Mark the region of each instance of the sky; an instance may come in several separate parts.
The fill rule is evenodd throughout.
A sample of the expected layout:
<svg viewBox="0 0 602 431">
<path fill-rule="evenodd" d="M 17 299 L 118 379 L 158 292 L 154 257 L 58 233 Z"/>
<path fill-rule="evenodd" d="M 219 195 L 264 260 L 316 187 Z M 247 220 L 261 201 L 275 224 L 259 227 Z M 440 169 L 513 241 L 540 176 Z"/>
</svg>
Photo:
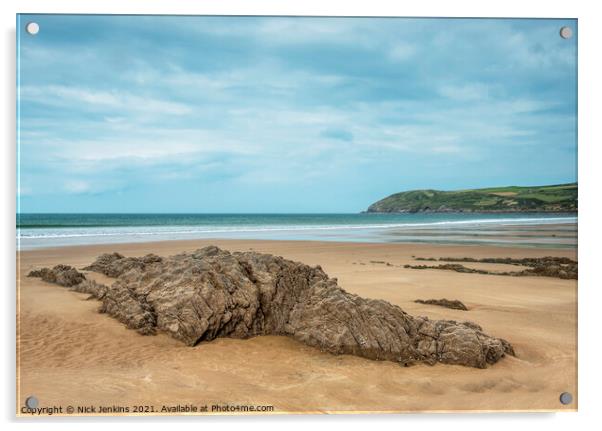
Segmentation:
<svg viewBox="0 0 602 431">
<path fill-rule="evenodd" d="M 326 213 L 356 212 L 397 191 L 432 188 L 446 190 L 492 186 L 557 184 L 576 181 L 576 88 L 577 22 L 573 20 L 528 20 L 345 18 L 21 15 L 18 24 L 18 212 Z M 34 37 L 25 31 L 26 22 L 37 21 L 41 30 Z M 574 36 L 568 40 L 558 36 L 560 27 L 571 26 Z"/>
</svg>

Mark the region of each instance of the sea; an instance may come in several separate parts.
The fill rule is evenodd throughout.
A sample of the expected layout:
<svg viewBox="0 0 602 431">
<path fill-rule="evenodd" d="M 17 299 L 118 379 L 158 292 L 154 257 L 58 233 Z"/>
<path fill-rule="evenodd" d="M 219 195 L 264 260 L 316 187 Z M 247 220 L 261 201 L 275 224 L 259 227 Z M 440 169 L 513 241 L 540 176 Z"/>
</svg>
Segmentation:
<svg viewBox="0 0 602 431">
<path fill-rule="evenodd" d="M 480 244 L 492 244 L 531 247 L 576 247 L 577 219 L 576 214 L 524 213 L 495 214 L 461 213 L 440 213 L 390 214 L 368 213 L 340 214 L 94 214 L 42 214 L 22 213 L 17 215 L 17 246 L 19 250 L 78 245 L 200 239 L 306 240 L 354 242 L 393 243 Z"/>
</svg>

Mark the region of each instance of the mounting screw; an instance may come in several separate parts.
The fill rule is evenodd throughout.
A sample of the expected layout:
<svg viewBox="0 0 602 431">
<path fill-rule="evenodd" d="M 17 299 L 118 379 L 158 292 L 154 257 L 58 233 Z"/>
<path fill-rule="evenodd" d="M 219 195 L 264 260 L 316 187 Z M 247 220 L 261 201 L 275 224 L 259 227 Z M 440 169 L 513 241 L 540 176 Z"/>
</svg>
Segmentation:
<svg viewBox="0 0 602 431">
<path fill-rule="evenodd" d="M 563 26 L 560 30 L 560 36 L 564 39 L 569 39 L 571 38 L 573 33 L 571 28 L 567 26 Z"/>
<path fill-rule="evenodd" d="M 38 399 L 34 396 L 30 396 L 25 400 L 25 404 L 27 408 L 31 409 L 35 409 L 38 407 L 39 403 Z"/>
<path fill-rule="evenodd" d="M 36 35 L 39 31 L 39 25 L 35 22 L 28 22 L 26 26 L 26 31 L 31 35 Z"/>
<path fill-rule="evenodd" d="M 567 405 L 571 403 L 573 399 L 572 394 L 568 392 L 565 392 L 561 393 L 559 398 L 560 402 L 564 405 Z"/>
</svg>

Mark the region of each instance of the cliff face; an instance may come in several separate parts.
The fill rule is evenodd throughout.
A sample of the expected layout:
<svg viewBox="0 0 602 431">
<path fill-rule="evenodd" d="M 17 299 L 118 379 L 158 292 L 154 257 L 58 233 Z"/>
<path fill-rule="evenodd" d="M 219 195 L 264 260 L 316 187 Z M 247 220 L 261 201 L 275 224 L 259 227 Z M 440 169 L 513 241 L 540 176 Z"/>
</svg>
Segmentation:
<svg viewBox="0 0 602 431">
<path fill-rule="evenodd" d="M 370 205 L 366 212 L 379 213 L 454 212 L 576 212 L 578 207 L 577 202 L 578 189 L 576 182 L 571 184 L 531 187 L 507 187 L 453 191 L 423 190 L 418 190 L 396 193 Z"/>
<path fill-rule="evenodd" d="M 99 272 L 116 279 L 111 286 L 105 286 L 75 275 L 75 269 L 64 265 L 32 272 L 29 276 L 42 276 L 45 281 L 58 282 L 65 280 L 63 273 L 69 273 L 69 283 L 59 283 L 81 292 L 87 292 L 102 302 L 100 310 L 145 335 L 162 331 L 191 346 L 220 337 L 245 338 L 261 335 L 285 335 L 333 354 L 351 354 L 372 359 L 395 361 L 407 365 L 418 362 L 433 364 L 439 362 L 483 368 L 498 361 L 507 353 L 514 354 L 509 342 L 485 334 L 476 323 L 436 320 L 408 315 L 399 307 L 382 300 L 367 299 L 348 293 L 338 286 L 336 279 L 329 278 L 320 267 L 312 267 L 271 255 L 252 252 L 231 253 L 212 246 L 189 253 L 163 258 L 152 254 L 140 258 L 126 257 L 116 253 L 102 255 L 85 270 Z"/>
</svg>

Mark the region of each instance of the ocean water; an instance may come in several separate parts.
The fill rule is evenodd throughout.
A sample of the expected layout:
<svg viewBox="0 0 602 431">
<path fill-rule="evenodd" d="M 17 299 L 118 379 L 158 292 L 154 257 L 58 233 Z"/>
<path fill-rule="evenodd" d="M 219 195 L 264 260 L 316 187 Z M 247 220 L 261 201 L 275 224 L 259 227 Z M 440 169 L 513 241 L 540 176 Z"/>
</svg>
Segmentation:
<svg viewBox="0 0 602 431">
<path fill-rule="evenodd" d="M 454 243 L 469 244 L 488 243 L 533 246 L 576 246 L 576 214 L 450 214 L 415 214 L 17 214 L 17 245 L 20 250 L 72 245 L 215 238 L 234 239 L 306 240 L 366 242 Z M 552 236 L 545 233 L 552 230 L 556 233 Z"/>
</svg>

